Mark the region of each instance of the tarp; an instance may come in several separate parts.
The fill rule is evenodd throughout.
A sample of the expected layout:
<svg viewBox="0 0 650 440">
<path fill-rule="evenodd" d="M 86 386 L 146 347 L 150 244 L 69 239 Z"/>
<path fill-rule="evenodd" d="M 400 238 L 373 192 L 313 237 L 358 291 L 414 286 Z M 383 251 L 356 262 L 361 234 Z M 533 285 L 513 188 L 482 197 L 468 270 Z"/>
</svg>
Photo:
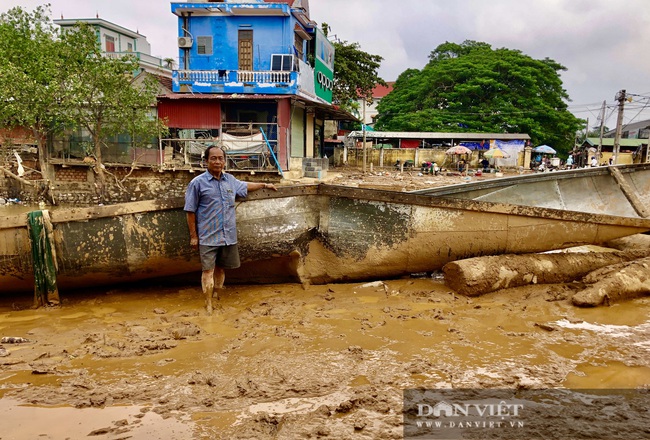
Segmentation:
<svg viewBox="0 0 650 440">
<path fill-rule="evenodd" d="M 208 146 L 215 145 L 221 145 L 227 154 L 257 154 L 262 153 L 268 150 L 261 132 L 255 134 L 244 136 L 238 136 L 222 133 L 220 144 L 217 140 L 207 142 L 198 140 L 194 141 L 189 141 L 188 149 L 188 153 L 196 155 L 202 155 L 204 151 Z"/>
<path fill-rule="evenodd" d="M 264 138 L 261 132 L 247 136 L 236 136 L 225 133 L 222 134 L 221 138 L 222 144 L 227 153 L 234 153 L 239 154 L 257 152 L 255 153 L 260 153 L 266 150 Z"/>
<path fill-rule="evenodd" d="M 501 141 L 497 140 L 493 142 L 495 148 L 499 148 L 510 156 L 507 158 L 499 159 L 499 166 L 504 167 L 515 167 L 518 165 L 518 161 L 519 153 L 523 151 L 525 145 L 525 141 L 523 140 Z"/>
<path fill-rule="evenodd" d="M 465 147 L 471 150 L 488 150 L 490 147 L 490 142 L 488 141 L 462 141 L 464 142 L 460 142 L 460 145 Z"/>
<path fill-rule="evenodd" d="M 416 139 L 403 139 L 402 141 L 401 139 L 400 147 L 403 148 L 408 148 L 412 149 L 419 148 L 421 141 Z"/>
</svg>

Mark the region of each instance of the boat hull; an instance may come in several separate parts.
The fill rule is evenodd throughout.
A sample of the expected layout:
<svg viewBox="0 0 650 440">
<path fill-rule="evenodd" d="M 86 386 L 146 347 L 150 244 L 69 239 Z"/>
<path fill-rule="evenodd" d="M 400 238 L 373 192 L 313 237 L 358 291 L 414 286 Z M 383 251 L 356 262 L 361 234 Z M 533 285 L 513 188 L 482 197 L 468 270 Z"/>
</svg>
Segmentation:
<svg viewBox="0 0 650 440">
<path fill-rule="evenodd" d="M 324 185 L 282 187 L 278 192 L 258 191 L 237 205 L 238 231 L 242 268 L 227 274 L 229 282 L 282 282 L 323 283 L 384 278 L 438 270 L 449 261 L 485 255 L 538 252 L 587 244 L 602 244 L 613 239 L 650 230 L 650 221 L 627 207 L 624 215 L 618 215 L 619 203 L 604 204 L 598 213 L 480 200 L 483 193 L 473 198 L 462 196 L 480 189 L 468 187 L 469 192 L 456 191 L 452 195 L 407 193 Z M 200 272 L 200 263 L 196 251 L 189 246 L 189 236 L 182 200 L 135 202 L 101 207 L 58 209 L 50 212 L 58 267 L 57 281 L 60 290 L 83 288 Z M 0 217 L 0 292 L 23 292 L 33 290 L 34 282 L 30 245 L 25 216 Z M 636 178 L 636 188 L 647 188 L 644 178 Z M 502 187 L 513 192 L 512 184 Z M 614 210 L 617 216 L 607 212 L 608 207 Z M 602 194 L 594 192 L 593 197 L 601 198 Z"/>
<path fill-rule="evenodd" d="M 650 217 L 650 164 L 590 168 L 553 172 L 538 173 L 521 176 L 473 182 L 468 184 L 454 185 L 437 188 L 414 191 L 413 193 L 429 196 L 512 204 L 524 206 L 532 206 L 599 214 L 606 213 L 612 215 L 626 217 Z"/>
</svg>

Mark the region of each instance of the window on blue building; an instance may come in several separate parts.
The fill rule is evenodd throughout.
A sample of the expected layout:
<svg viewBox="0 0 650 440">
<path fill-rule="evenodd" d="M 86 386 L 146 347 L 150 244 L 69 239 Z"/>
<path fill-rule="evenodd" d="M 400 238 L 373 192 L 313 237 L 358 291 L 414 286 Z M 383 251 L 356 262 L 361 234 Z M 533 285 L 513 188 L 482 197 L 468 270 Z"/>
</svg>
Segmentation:
<svg viewBox="0 0 650 440">
<path fill-rule="evenodd" d="M 284 54 L 273 54 L 271 58 L 271 70 L 276 71 L 293 71 L 293 56 Z"/>
<path fill-rule="evenodd" d="M 197 36 L 197 53 L 203 55 L 212 55 L 213 51 L 212 46 L 212 36 Z"/>
</svg>

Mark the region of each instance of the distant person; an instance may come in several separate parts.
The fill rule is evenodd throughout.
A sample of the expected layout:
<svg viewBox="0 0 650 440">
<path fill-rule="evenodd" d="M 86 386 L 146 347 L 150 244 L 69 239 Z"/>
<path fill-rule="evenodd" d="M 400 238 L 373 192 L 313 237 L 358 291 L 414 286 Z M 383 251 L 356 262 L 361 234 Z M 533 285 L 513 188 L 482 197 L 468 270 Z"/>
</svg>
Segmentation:
<svg viewBox="0 0 650 440">
<path fill-rule="evenodd" d="M 611 156 L 608 163 L 610 166 L 614 164 L 615 162 L 615 156 Z"/>
<path fill-rule="evenodd" d="M 594 155 L 591 159 L 591 164 L 590 162 L 591 167 L 597 167 L 598 165 L 598 161 Z"/>
<path fill-rule="evenodd" d="M 432 174 L 436 175 L 437 176 L 440 171 L 440 169 L 436 162 L 433 162 L 431 167 L 430 169 Z"/>
<path fill-rule="evenodd" d="M 489 161 L 488 159 L 484 157 L 481 162 L 482 167 L 484 172 L 488 172 L 489 170 Z"/>
<path fill-rule="evenodd" d="M 240 266 L 237 238 L 235 203 L 236 197 L 246 197 L 249 192 L 265 188 L 277 191 L 276 187 L 271 183 L 242 182 L 224 171 L 226 160 L 225 151 L 217 146 L 209 146 L 203 154 L 207 164 L 207 171 L 194 178 L 189 184 L 186 191 L 184 209 L 186 213 L 190 236 L 190 245 L 199 250 L 202 269 L 201 282 L 208 314 L 212 314 L 212 299 L 213 295 L 218 299 L 218 290 L 222 288 L 225 280 L 225 269 L 234 269 Z"/>
<path fill-rule="evenodd" d="M 574 163 L 573 156 L 574 155 L 570 154 L 569 155 L 566 162 L 566 168 L 568 169 L 572 169 Z"/>
<path fill-rule="evenodd" d="M 466 167 L 466 163 L 465 160 L 461 159 L 458 163 L 458 167 L 459 171 L 461 174 L 464 173 Z"/>
</svg>

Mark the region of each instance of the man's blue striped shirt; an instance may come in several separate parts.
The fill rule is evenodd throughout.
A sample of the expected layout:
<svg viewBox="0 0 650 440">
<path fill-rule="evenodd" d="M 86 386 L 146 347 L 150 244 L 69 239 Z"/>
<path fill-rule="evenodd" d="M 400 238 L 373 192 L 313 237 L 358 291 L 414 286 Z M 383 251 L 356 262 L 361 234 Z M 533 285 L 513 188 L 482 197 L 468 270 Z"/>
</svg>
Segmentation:
<svg viewBox="0 0 650 440">
<path fill-rule="evenodd" d="M 224 172 L 221 173 L 221 179 L 216 179 L 207 171 L 192 180 L 186 189 L 184 210 L 188 212 L 195 212 L 197 220 L 197 231 L 200 245 L 217 246 L 232 245 L 237 243 L 235 201 L 236 197 L 246 197 L 248 192 L 247 184 Z"/>
</svg>

